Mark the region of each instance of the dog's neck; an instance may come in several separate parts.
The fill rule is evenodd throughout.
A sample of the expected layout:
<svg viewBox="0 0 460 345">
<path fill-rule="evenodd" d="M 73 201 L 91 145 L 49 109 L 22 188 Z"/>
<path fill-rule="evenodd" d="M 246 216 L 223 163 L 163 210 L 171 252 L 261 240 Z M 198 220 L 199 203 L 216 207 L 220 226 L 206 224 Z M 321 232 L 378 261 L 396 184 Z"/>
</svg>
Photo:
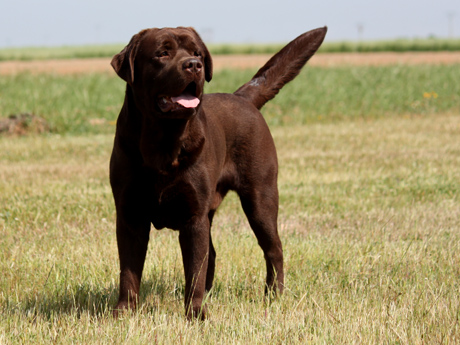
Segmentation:
<svg viewBox="0 0 460 345">
<path fill-rule="evenodd" d="M 131 114 L 125 117 L 124 121 L 130 122 L 129 127 L 137 127 L 137 146 L 142 158 L 142 162 L 143 166 L 162 175 L 167 175 L 187 166 L 192 163 L 197 159 L 203 148 L 205 140 L 204 129 L 202 123 L 202 119 L 198 118 L 198 113 L 189 119 L 161 119 L 148 115 L 143 114 L 137 107 L 132 97 L 132 93 L 127 90 L 125 102 L 126 109 L 125 114 Z M 132 114 L 136 114 L 135 118 Z"/>
<path fill-rule="evenodd" d="M 143 160 L 143 165 L 164 174 L 179 166 L 179 158 L 182 148 L 184 139 L 187 135 L 188 120 L 169 120 L 155 119 L 144 116 L 142 120 L 139 147 Z"/>
<path fill-rule="evenodd" d="M 163 175 L 167 175 L 173 173 L 179 169 L 185 167 L 194 162 L 202 151 L 205 139 L 202 128 L 195 117 L 189 120 L 182 120 L 158 119 L 144 118 L 141 131 L 141 135 L 139 147 L 145 166 L 158 172 Z"/>
</svg>

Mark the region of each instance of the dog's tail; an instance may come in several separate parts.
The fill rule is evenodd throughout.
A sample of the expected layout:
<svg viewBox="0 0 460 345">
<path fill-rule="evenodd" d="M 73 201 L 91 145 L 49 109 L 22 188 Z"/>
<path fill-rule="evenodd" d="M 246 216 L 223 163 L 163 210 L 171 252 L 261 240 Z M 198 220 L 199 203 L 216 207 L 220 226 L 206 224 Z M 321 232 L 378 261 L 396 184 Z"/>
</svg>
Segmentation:
<svg viewBox="0 0 460 345">
<path fill-rule="evenodd" d="M 327 31 L 327 27 L 323 27 L 304 33 L 292 41 L 288 44 L 268 61 L 254 76 L 252 80 L 240 87 L 234 94 L 247 99 L 259 109 L 276 95 L 282 87 L 296 77 L 302 68 L 318 49 L 323 41 Z"/>
</svg>

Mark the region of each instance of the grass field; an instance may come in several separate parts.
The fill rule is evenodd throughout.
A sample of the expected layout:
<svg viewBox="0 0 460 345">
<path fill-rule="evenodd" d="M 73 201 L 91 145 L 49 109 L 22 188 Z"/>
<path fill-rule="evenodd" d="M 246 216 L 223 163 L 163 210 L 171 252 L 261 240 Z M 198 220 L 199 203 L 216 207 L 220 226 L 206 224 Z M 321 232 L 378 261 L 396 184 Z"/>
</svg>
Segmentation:
<svg viewBox="0 0 460 345">
<path fill-rule="evenodd" d="M 404 66 L 361 68 L 308 68 L 264 109 L 277 145 L 280 164 L 280 208 L 279 227 L 285 251 L 286 293 L 273 303 L 263 300 L 264 258 L 233 194 L 228 197 L 215 218 L 213 236 L 217 252 L 216 286 L 209 297 L 210 321 L 186 322 L 183 316 L 183 274 L 177 233 L 168 230 L 152 231 L 141 294 L 140 310 L 117 321 L 109 316 L 117 298 L 118 264 L 114 227 L 114 208 L 108 181 L 108 162 L 113 139 L 114 121 L 122 100 L 123 86 L 117 79 L 104 75 L 76 76 L 37 75 L 4 76 L 0 81 L 0 114 L 32 112 L 47 119 L 54 132 L 20 137 L 0 136 L 0 344 L 147 344 L 304 344 L 456 344 L 460 342 L 460 152 L 459 65 L 453 66 Z M 247 79 L 251 72 L 224 71 L 217 73 L 207 91 L 230 91 Z"/>
<path fill-rule="evenodd" d="M 264 115 L 270 125 L 292 125 L 355 119 L 372 119 L 386 117 L 433 114 L 442 113 L 460 113 L 460 69 L 455 65 L 392 66 L 366 67 L 361 66 L 325 68 L 319 67 L 310 67 L 302 72 L 293 83 L 287 85 L 276 98 L 265 106 Z M 0 117 L 21 113 L 32 113 L 45 119 L 49 124 L 53 132 L 62 134 L 113 133 L 113 124 L 117 117 L 124 95 L 124 82 L 113 74 L 97 74 L 66 76 L 47 74 L 34 75 L 23 73 L 15 75 L 7 75 L 0 77 Z M 256 70 L 224 70 L 216 73 L 211 83 L 206 86 L 206 92 L 232 92 L 251 78 Z"/>
</svg>

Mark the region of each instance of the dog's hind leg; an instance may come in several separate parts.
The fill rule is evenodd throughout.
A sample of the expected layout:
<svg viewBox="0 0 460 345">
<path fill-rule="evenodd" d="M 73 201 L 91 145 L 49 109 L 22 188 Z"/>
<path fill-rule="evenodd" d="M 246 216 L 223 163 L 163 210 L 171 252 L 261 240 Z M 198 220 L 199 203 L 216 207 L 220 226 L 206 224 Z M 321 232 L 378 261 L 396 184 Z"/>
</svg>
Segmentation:
<svg viewBox="0 0 460 345">
<path fill-rule="evenodd" d="M 213 218 L 215 213 L 215 210 L 211 210 L 208 215 L 209 221 L 209 254 L 207 271 L 206 278 L 206 291 L 209 292 L 212 288 L 215 271 L 215 264 L 216 254 L 215 249 L 213 245 L 211 233 L 212 221 Z"/>
<path fill-rule="evenodd" d="M 243 209 L 255 234 L 259 244 L 263 250 L 266 263 L 267 271 L 265 293 L 277 292 L 281 294 L 283 291 L 284 277 L 282 244 L 277 231 L 278 196 L 276 184 L 266 185 L 262 188 L 252 189 L 244 193 L 239 193 Z"/>
</svg>

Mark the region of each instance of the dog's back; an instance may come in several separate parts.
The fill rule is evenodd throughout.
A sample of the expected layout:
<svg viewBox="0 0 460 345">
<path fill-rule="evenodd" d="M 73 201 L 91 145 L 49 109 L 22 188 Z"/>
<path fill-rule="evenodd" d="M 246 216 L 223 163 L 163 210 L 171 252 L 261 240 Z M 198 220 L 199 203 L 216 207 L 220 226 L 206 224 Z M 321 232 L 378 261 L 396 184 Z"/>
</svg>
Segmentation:
<svg viewBox="0 0 460 345">
<path fill-rule="evenodd" d="M 276 150 L 268 126 L 259 111 L 267 101 L 275 97 L 282 87 L 296 77 L 307 62 L 314 54 L 323 42 L 327 29 L 323 27 L 303 34 L 292 41 L 270 59 L 251 79 L 232 94 L 214 94 L 204 95 L 202 107 L 205 111 L 206 121 L 212 123 L 216 121 L 219 122 L 209 128 L 215 132 L 220 127 L 225 135 L 227 150 L 226 154 L 228 165 L 236 164 L 234 171 L 235 177 L 229 171 L 223 174 L 225 180 L 230 181 L 225 186 L 225 190 L 230 189 L 238 191 L 242 187 L 252 184 L 252 181 L 247 181 L 247 176 L 251 179 L 266 179 L 255 172 L 258 170 L 275 172 L 271 174 L 277 176 L 277 163 Z"/>
<path fill-rule="evenodd" d="M 207 136 L 214 141 L 210 144 L 210 150 L 217 151 L 219 146 L 218 142 L 225 146 L 225 156 L 216 155 L 215 160 L 220 161 L 224 156 L 226 167 L 221 175 L 221 183 L 225 182 L 225 190 L 231 189 L 239 192 L 240 189 L 253 183 L 247 179 L 255 179 L 261 176 L 254 176 L 256 169 L 262 172 L 273 171 L 276 175 L 278 166 L 275 146 L 267 124 L 261 113 L 249 99 L 233 94 L 208 94 L 203 96 L 202 106 L 205 111 L 203 115 L 207 124 L 207 129 L 214 134 Z"/>
</svg>

